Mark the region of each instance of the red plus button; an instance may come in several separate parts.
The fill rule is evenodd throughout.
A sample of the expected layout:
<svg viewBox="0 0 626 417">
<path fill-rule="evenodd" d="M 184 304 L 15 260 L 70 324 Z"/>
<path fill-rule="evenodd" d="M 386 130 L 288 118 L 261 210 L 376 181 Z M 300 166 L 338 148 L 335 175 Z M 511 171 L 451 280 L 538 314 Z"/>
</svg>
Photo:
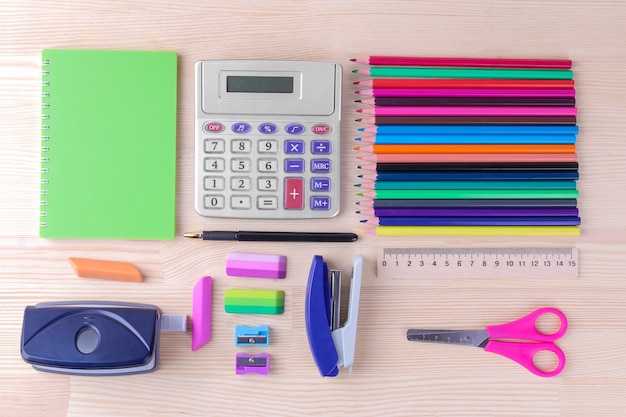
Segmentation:
<svg viewBox="0 0 626 417">
<path fill-rule="evenodd" d="M 304 185 L 304 178 L 285 178 L 284 205 L 284 209 L 303 209 L 304 207 L 303 189 Z"/>
</svg>

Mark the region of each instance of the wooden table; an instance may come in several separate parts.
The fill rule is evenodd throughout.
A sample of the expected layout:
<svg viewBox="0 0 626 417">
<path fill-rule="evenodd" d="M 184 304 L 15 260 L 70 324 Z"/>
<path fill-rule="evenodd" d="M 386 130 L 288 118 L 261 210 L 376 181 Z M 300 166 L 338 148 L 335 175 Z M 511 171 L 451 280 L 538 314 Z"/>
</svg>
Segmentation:
<svg viewBox="0 0 626 417">
<path fill-rule="evenodd" d="M 510 416 L 617 416 L 626 408 L 626 282 L 624 278 L 626 245 L 623 184 L 626 180 L 626 148 L 624 141 L 626 101 L 626 3 L 618 1 L 318 1 L 179 1 L 3 1 L 0 9 L 0 416 L 205 416 L 209 415 Z M 580 207 L 583 223 L 581 237 L 381 238 L 363 234 L 355 244 L 274 244 L 199 242 L 180 237 L 170 241 L 43 240 L 38 237 L 40 132 L 40 52 L 43 47 L 169 50 L 179 53 L 177 229 L 180 233 L 196 229 L 308 230 L 358 231 L 361 217 L 355 213 L 356 153 L 352 150 L 356 129 L 351 57 L 372 54 L 436 56 L 571 58 L 574 62 L 579 112 Z M 193 211 L 194 62 L 204 59 L 268 59 L 337 61 L 344 65 L 342 212 L 330 221 L 219 220 L 201 217 Z M 160 369 L 155 373 L 122 377 L 72 377 L 36 372 L 20 358 L 19 345 L 23 307 L 43 301 L 93 299 L 153 303 L 168 313 L 190 314 L 193 283 L 206 274 L 214 277 L 213 340 L 201 350 L 190 352 L 190 334 L 167 334 L 162 337 Z M 379 279 L 374 265 L 378 248 L 387 247 L 577 247 L 580 252 L 579 278 L 517 279 Z M 330 264 L 348 272 L 352 257 L 360 252 L 365 260 L 355 364 L 351 375 L 344 370 L 337 378 L 320 378 L 310 354 L 304 328 L 304 294 L 311 257 L 320 253 Z M 403 334 L 409 327 L 476 328 L 511 320 L 544 305 L 561 308 L 570 319 L 570 331 L 559 343 L 569 358 L 565 371 L 556 378 L 538 378 L 512 362 L 477 349 L 410 343 Z M 286 313 L 270 317 L 228 315 L 222 311 L 225 288 L 252 285 L 244 279 L 225 276 L 225 256 L 233 251 L 288 255 L 288 276 L 279 285 L 286 293 Z M 272 368 L 269 377 L 234 375 L 234 325 L 266 323 L 272 327 Z M 139 284 L 77 278 L 66 259 L 71 256 L 127 261 L 136 264 L 147 278 Z"/>
</svg>

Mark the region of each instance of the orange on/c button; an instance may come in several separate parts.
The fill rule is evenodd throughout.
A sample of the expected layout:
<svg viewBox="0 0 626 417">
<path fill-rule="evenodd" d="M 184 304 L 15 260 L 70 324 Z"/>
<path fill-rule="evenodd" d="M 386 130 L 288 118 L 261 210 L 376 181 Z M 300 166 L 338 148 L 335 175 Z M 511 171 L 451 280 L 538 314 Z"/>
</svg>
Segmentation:
<svg viewBox="0 0 626 417">
<path fill-rule="evenodd" d="M 284 199 L 284 209 L 304 209 L 304 195 L 303 197 L 304 179 L 302 178 L 285 178 Z"/>
</svg>

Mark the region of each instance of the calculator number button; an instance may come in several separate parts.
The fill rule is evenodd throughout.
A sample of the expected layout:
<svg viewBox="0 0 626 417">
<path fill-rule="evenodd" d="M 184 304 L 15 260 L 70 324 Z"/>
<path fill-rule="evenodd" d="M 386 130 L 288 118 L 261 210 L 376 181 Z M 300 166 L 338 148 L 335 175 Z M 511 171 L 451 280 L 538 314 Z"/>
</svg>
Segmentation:
<svg viewBox="0 0 626 417">
<path fill-rule="evenodd" d="M 225 200 L 224 196 L 220 195 L 205 195 L 204 198 L 204 207 L 207 209 L 223 209 L 225 205 Z"/>
<path fill-rule="evenodd" d="M 204 188 L 207 190 L 216 190 L 214 191 L 224 190 L 225 186 L 225 180 L 223 177 L 209 176 L 204 178 Z"/>
<path fill-rule="evenodd" d="M 303 154 L 305 151 L 305 145 L 304 141 L 298 140 L 288 140 L 284 143 L 285 147 L 284 150 L 286 154 Z"/>
<path fill-rule="evenodd" d="M 263 134 L 274 134 L 278 131 L 278 127 L 275 124 L 271 123 L 263 123 L 258 126 L 258 131 Z"/>
<path fill-rule="evenodd" d="M 218 133 L 222 132 L 225 128 L 224 125 L 218 122 L 208 122 L 203 125 L 203 131 L 206 133 Z"/>
<path fill-rule="evenodd" d="M 237 195 L 231 197 L 231 208 L 234 209 L 250 209 L 251 207 L 251 197 L 246 195 Z"/>
<path fill-rule="evenodd" d="M 305 168 L 305 161 L 302 159 L 286 159 L 284 163 L 284 171 L 288 173 L 300 173 L 304 172 Z"/>
<path fill-rule="evenodd" d="M 234 133 L 239 134 L 245 134 L 251 131 L 251 125 L 247 123 L 240 122 L 238 123 L 234 123 L 231 127 L 231 129 Z"/>
<path fill-rule="evenodd" d="M 258 162 L 258 171 L 264 173 L 277 172 L 278 170 L 278 160 L 276 159 L 259 159 Z"/>
<path fill-rule="evenodd" d="M 331 171 L 331 161 L 328 159 L 312 159 L 311 162 L 311 172 L 316 173 L 330 173 Z"/>
<path fill-rule="evenodd" d="M 274 210 L 278 209 L 278 198 L 273 196 L 262 196 L 257 198 L 257 205 L 258 209 L 263 210 Z"/>
<path fill-rule="evenodd" d="M 205 139 L 204 144 L 204 149 L 205 153 L 224 153 L 225 149 L 225 143 L 224 139 Z"/>
<path fill-rule="evenodd" d="M 251 178 L 249 177 L 235 177 L 231 178 L 231 189 L 237 191 L 249 191 L 251 188 Z"/>
<path fill-rule="evenodd" d="M 210 172 L 223 172 L 225 169 L 225 162 L 224 158 L 206 158 L 204 162 L 205 162 L 204 167 L 205 171 Z"/>
<path fill-rule="evenodd" d="M 285 178 L 284 197 L 284 209 L 304 209 L 304 203 L 303 188 L 304 182 L 303 178 Z"/>
<path fill-rule="evenodd" d="M 261 153 L 277 153 L 278 151 L 278 142 L 275 140 L 260 140 L 258 143 L 258 152 Z"/>
<path fill-rule="evenodd" d="M 251 159 L 232 159 L 231 162 L 231 170 L 234 172 L 250 172 L 252 163 Z"/>
<path fill-rule="evenodd" d="M 258 177 L 258 182 L 257 186 L 259 191 L 277 191 L 278 189 L 278 178 L 274 177 L 260 177 L 259 179 Z"/>
<path fill-rule="evenodd" d="M 252 149 L 252 143 L 250 140 L 246 139 L 241 139 L 243 140 L 233 140 L 231 143 L 231 149 L 232 153 L 251 153 Z"/>
<path fill-rule="evenodd" d="M 305 127 L 301 124 L 297 123 L 293 123 L 286 125 L 285 128 L 286 133 L 296 135 L 301 134 L 305 131 Z"/>
<path fill-rule="evenodd" d="M 331 142 L 326 140 L 315 140 L 311 142 L 311 152 L 314 154 L 330 154 L 331 152 Z"/>
</svg>

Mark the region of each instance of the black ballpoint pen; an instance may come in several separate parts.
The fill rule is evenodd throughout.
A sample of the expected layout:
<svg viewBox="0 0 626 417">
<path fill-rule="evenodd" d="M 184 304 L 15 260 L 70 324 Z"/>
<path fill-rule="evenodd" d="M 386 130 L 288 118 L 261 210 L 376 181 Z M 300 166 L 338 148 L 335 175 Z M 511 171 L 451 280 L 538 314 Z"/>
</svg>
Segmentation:
<svg viewBox="0 0 626 417">
<path fill-rule="evenodd" d="M 183 234 L 184 237 L 206 240 L 250 241 L 296 242 L 355 242 L 359 237 L 353 233 L 332 233 L 310 232 L 279 232 L 257 231 L 203 231 L 201 232 L 192 232 Z"/>
</svg>

